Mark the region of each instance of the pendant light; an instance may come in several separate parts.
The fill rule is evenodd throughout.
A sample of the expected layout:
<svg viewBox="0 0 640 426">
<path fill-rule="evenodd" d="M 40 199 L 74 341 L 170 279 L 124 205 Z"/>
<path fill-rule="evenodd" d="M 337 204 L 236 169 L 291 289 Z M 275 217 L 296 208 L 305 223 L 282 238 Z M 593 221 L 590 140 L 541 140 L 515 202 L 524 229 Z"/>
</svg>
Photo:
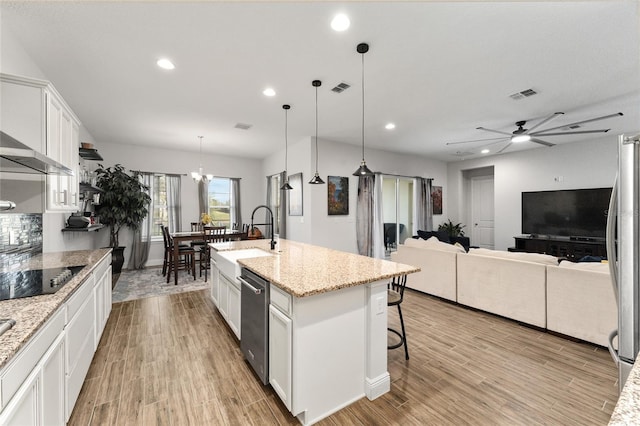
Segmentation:
<svg viewBox="0 0 640 426">
<path fill-rule="evenodd" d="M 324 184 L 324 182 L 319 175 L 318 170 L 318 87 L 322 85 L 320 80 L 315 80 L 312 82 L 312 86 L 315 87 L 315 147 L 316 155 L 315 159 L 316 167 L 315 174 L 308 184 Z"/>
<path fill-rule="evenodd" d="M 193 178 L 194 182 L 204 181 L 205 183 L 212 180 L 214 175 L 210 174 L 204 175 L 201 160 L 202 162 L 202 142 L 203 136 L 197 136 L 200 140 L 200 157 L 199 155 L 200 160 L 198 172 L 191 172 L 191 177 Z"/>
<path fill-rule="evenodd" d="M 369 45 L 365 43 L 361 43 L 357 45 L 357 52 L 362 55 L 362 161 L 360 167 L 352 174 L 355 176 L 372 176 L 375 174 L 367 167 L 365 159 L 365 94 L 364 71 L 364 54 L 368 52 L 369 48 Z"/>
<path fill-rule="evenodd" d="M 289 179 L 287 171 L 288 161 L 288 151 L 287 128 L 287 123 L 288 111 L 291 107 L 286 104 L 281 107 L 285 110 L 285 181 L 283 185 L 282 185 L 280 189 L 285 190 L 289 190 L 293 189 L 289 183 Z"/>
</svg>

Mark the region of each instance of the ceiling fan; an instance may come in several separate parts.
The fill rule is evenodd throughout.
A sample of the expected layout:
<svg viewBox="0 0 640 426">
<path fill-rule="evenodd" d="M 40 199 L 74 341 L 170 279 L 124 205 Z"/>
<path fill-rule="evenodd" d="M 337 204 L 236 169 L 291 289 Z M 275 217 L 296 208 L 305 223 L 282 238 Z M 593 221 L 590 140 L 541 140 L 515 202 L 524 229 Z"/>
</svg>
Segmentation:
<svg viewBox="0 0 640 426">
<path fill-rule="evenodd" d="M 483 145 L 486 147 L 506 141 L 508 143 L 495 153 L 500 153 L 504 151 L 514 143 L 527 142 L 532 142 L 550 147 L 556 144 L 540 139 L 540 137 L 581 134 L 602 133 L 607 133 L 610 129 L 553 132 L 555 130 L 566 128 L 573 129 L 580 127 L 583 124 L 624 115 L 620 112 L 560 126 L 535 131 L 541 126 L 553 119 L 565 113 L 561 112 L 555 112 L 542 120 L 529 129 L 524 128 L 527 122 L 524 120 L 515 122 L 517 129 L 511 133 L 482 127 L 477 127 L 476 129 L 503 135 L 502 137 L 454 142 L 447 142 L 446 145 L 451 145 L 481 142 L 494 141 Z"/>
</svg>

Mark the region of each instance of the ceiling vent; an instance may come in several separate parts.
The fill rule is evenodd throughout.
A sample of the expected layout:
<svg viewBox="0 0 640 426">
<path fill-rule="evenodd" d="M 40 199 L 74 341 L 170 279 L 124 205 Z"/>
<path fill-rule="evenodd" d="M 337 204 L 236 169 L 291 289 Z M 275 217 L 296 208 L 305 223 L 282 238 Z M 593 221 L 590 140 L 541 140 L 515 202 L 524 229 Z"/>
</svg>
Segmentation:
<svg viewBox="0 0 640 426">
<path fill-rule="evenodd" d="M 234 127 L 234 128 L 243 130 L 247 130 L 251 128 L 252 126 L 253 125 L 242 123 L 237 123 Z"/>
<path fill-rule="evenodd" d="M 337 93 L 341 93 L 351 87 L 350 85 L 344 82 L 342 82 L 340 83 L 331 89 L 333 92 Z"/>
<path fill-rule="evenodd" d="M 476 154 L 474 152 L 466 151 L 457 151 L 454 153 L 450 155 L 452 155 L 458 157 L 468 157 Z"/>
<path fill-rule="evenodd" d="M 509 96 L 511 99 L 515 100 L 519 100 L 538 94 L 536 93 L 539 93 L 532 89 L 526 89 L 526 90 L 519 92 L 517 92 Z"/>
</svg>

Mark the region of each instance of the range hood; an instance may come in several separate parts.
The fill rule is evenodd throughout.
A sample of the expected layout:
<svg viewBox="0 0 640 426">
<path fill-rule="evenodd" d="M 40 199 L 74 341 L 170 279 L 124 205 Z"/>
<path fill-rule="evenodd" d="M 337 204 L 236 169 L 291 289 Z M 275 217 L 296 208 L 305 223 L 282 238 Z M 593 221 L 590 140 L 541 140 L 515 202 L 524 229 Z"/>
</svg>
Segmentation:
<svg viewBox="0 0 640 426">
<path fill-rule="evenodd" d="M 0 131 L 0 171 L 4 172 L 25 173 L 35 174 L 33 173 L 74 176 L 74 172 L 69 168 L 25 145 L 6 133 Z"/>
</svg>

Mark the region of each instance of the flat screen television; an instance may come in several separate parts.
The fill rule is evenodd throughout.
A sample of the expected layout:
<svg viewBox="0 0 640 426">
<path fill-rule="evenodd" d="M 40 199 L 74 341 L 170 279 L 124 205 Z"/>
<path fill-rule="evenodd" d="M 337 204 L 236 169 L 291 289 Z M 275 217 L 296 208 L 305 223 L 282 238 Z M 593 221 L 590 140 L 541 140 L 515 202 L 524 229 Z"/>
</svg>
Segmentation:
<svg viewBox="0 0 640 426">
<path fill-rule="evenodd" d="M 590 239 L 605 239 L 607 215 L 612 188 L 592 188 L 584 189 L 526 192 L 522 192 L 522 234 L 557 236 Z"/>
</svg>

